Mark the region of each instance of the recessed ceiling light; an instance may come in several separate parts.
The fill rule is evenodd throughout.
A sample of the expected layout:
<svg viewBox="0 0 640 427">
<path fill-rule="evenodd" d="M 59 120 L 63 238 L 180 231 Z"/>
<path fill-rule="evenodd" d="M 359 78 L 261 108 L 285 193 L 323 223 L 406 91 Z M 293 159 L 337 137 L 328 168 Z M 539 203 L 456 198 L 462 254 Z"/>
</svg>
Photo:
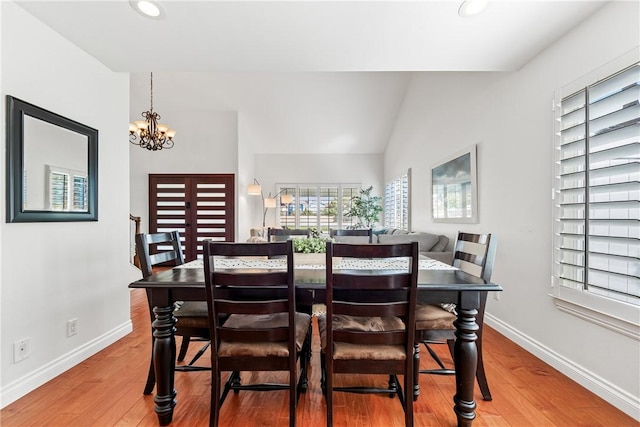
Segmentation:
<svg viewBox="0 0 640 427">
<path fill-rule="evenodd" d="M 465 0 L 461 5 L 458 11 L 459 16 L 464 17 L 469 17 L 474 16 L 482 12 L 486 7 L 488 3 L 488 0 Z"/>
<path fill-rule="evenodd" d="M 135 11 L 146 17 L 157 19 L 163 19 L 165 16 L 165 12 L 164 8 L 158 1 L 154 0 L 129 0 L 130 4 Z"/>
</svg>

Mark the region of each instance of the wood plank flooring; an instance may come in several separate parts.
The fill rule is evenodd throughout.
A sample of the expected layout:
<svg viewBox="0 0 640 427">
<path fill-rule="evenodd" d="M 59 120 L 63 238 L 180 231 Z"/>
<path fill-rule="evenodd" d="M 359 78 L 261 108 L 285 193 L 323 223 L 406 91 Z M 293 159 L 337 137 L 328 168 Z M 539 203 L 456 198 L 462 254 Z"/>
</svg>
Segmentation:
<svg viewBox="0 0 640 427">
<path fill-rule="evenodd" d="M 0 411 L 0 426 L 45 426 L 49 427 L 86 426 L 157 426 L 153 397 L 143 395 L 150 352 L 150 324 L 144 290 L 135 290 L 131 292 L 134 332 L 121 340 Z M 476 387 L 477 416 L 473 426 L 549 426 L 638 427 L 639 423 L 520 348 L 490 328 L 485 327 L 484 358 L 494 401 L 484 402 Z M 288 392 L 242 392 L 228 397 L 221 410 L 221 427 L 267 426 L 288 426 Z M 399 401 L 383 395 L 362 395 L 337 393 L 334 402 L 335 426 L 366 427 L 403 426 L 403 414 Z M 415 426 L 456 426 L 452 398 L 455 389 L 454 376 L 421 375 L 422 394 L 415 404 Z M 172 426 L 206 426 L 209 418 L 210 372 L 177 372 L 176 377 L 177 405 Z M 325 407 L 320 389 L 319 340 L 314 328 L 313 357 L 309 373 L 310 387 L 298 404 L 297 418 L 299 426 L 314 427 L 326 424 Z M 386 384 L 385 377 L 369 376 L 357 378 L 359 382 Z M 286 375 L 261 373 L 260 380 L 286 381 Z M 437 346 L 444 360 L 449 360 L 445 346 Z M 190 345 L 190 355 L 196 352 L 201 344 L 196 342 Z M 206 365 L 209 361 L 208 351 L 199 363 Z M 243 373 L 243 380 L 251 381 L 251 374 Z M 421 362 L 425 368 L 430 362 L 425 356 Z"/>
</svg>

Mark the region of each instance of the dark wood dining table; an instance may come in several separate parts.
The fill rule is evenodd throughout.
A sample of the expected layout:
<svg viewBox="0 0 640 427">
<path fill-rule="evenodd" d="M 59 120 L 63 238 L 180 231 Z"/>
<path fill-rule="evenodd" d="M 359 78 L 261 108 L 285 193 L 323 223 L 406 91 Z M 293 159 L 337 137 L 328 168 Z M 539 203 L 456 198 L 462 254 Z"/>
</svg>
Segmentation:
<svg viewBox="0 0 640 427">
<path fill-rule="evenodd" d="M 502 291 L 502 287 L 458 270 L 420 269 L 418 278 L 419 290 L 418 297 L 420 303 L 453 303 L 457 304 L 456 338 L 454 356 L 456 376 L 456 392 L 453 398 L 458 427 L 471 426 L 475 416 L 476 404 L 474 398 L 475 375 L 477 362 L 476 332 L 478 328 L 476 317 L 482 292 Z M 174 385 L 176 351 L 174 331 L 176 320 L 173 314 L 175 301 L 205 301 L 204 268 L 186 268 L 177 267 L 162 271 L 129 284 L 129 288 L 146 288 L 155 317 L 153 324 L 153 355 L 156 381 L 155 409 L 161 426 L 171 423 L 177 395 Z M 325 303 L 325 269 L 295 269 L 294 274 L 296 285 L 296 302 L 298 306 L 310 308 L 313 303 Z M 383 274 L 384 270 L 370 270 L 370 274 Z"/>
</svg>

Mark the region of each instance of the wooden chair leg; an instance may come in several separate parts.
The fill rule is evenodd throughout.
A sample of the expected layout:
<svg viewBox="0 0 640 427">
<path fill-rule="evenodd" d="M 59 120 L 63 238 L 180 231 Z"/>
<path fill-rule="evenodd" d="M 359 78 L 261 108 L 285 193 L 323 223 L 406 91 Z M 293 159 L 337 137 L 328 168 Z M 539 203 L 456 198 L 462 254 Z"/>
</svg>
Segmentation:
<svg viewBox="0 0 640 427">
<path fill-rule="evenodd" d="M 143 394 L 148 395 L 152 394 L 156 382 L 155 379 L 155 371 L 154 369 L 153 358 L 151 357 L 150 365 L 147 379 Z"/>
<path fill-rule="evenodd" d="M 153 350 L 155 338 L 153 336 L 153 328 L 151 333 L 152 339 L 150 359 L 150 363 L 148 375 L 145 387 L 143 391 L 143 395 L 148 395 L 152 394 L 156 382 L 154 366 L 153 355 Z"/>
<path fill-rule="evenodd" d="M 327 363 L 326 354 L 321 352 L 320 356 L 321 370 L 321 387 L 322 393 L 325 398 L 327 427 L 332 426 L 332 409 L 333 397 L 332 393 L 333 389 L 332 380 L 331 376 L 327 373 Z"/>
<path fill-rule="evenodd" d="M 401 388 L 398 383 L 398 381 L 396 375 L 390 374 L 392 375 L 389 375 L 388 387 L 390 392 L 389 395 L 390 398 L 394 398 L 398 393 L 402 404 Z"/>
<path fill-rule="evenodd" d="M 221 404 L 220 401 L 220 388 L 221 386 L 220 373 L 219 371 L 214 375 L 212 375 L 211 382 L 211 391 L 210 414 L 210 427 L 217 427 L 219 420 L 219 413 Z M 216 369 L 212 367 L 212 372 L 216 372 L 213 370 Z"/>
<path fill-rule="evenodd" d="M 478 337 L 476 343 L 478 356 L 477 361 L 477 365 L 476 376 L 479 388 L 485 401 L 491 401 L 492 399 L 485 373 L 483 361 L 482 340 L 482 333 L 478 331 Z"/>
<path fill-rule="evenodd" d="M 326 395 L 326 371 L 325 360 L 323 355 L 321 355 L 321 361 L 320 359 L 321 365 L 321 391 L 323 395 Z"/>
<path fill-rule="evenodd" d="M 438 355 L 428 343 L 436 343 L 432 341 L 423 341 L 422 343 L 425 347 L 432 359 L 436 362 L 439 367 L 438 369 L 428 369 L 420 370 L 419 373 L 429 374 L 444 375 L 454 375 L 456 371 L 452 368 L 448 370 Z M 453 359 L 453 344 L 456 342 L 453 340 L 448 340 L 447 343 L 448 344 L 452 359 Z M 439 341 L 438 344 L 442 344 Z"/>
<path fill-rule="evenodd" d="M 447 340 L 447 344 L 449 349 L 450 354 L 453 361 L 454 353 L 455 340 L 451 339 L 452 340 Z"/>
<path fill-rule="evenodd" d="M 420 343 L 414 343 L 414 371 L 413 376 L 414 374 L 413 393 L 413 401 L 417 401 L 420 394 L 419 375 L 420 377 L 420 360 L 419 356 L 420 352 Z M 409 392 L 408 388 L 406 392 Z"/>
<path fill-rule="evenodd" d="M 300 367 L 301 372 L 297 388 L 298 398 L 300 393 L 306 393 L 308 386 L 308 367 L 310 363 L 312 349 L 311 348 L 311 336 L 312 338 L 311 323 L 309 327 L 308 333 L 303 344 L 303 347 L 300 353 L 299 359 Z"/>
<path fill-rule="evenodd" d="M 147 379 L 143 394 L 148 395 L 152 394 L 156 382 L 154 366 L 153 359 L 153 350 L 155 339 L 153 332 L 153 326 L 151 329 L 151 346 L 150 365 Z M 155 315 L 153 312 L 153 307 L 149 305 L 149 310 L 151 325 L 155 319 Z M 151 301 L 151 293 L 150 289 L 146 289 L 147 298 L 147 302 Z"/>
<path fill-rule="evenodd" d="M 188 364 L 189 366 L 194 364 L 205 352 L 209 347 L 210 345 L 210 341 L 207 341 L 205 345 L 195 354 L 193 358 Z M 181 351 L 182 353 L 182 349 L 181 347 Z"/>
<path fill-rule="evenodd" d="M 405 391 L 404 395 L 404 399 L 405 425 L 407 427 L 413 427 L 413 421 L 414 417 L 413 412 L 413 404 L 414 400 L 411 397 L 409 393 L 411 393 L 412 384 L 411 376 L 406 376 L 404 380 Z"/>
<path fill-rule="evenodd" d="M 296 363 L 294 363 L 290 370 L 289 375 L 289 404 L 290 408 L 289 415 L 289 427 L 295 427 L 296 423 L 296 415 L 297 393 L 297 377 L 296 373 L 297 369 Z"/>
<path fill-rule="evenodd" d="M 327 426 L 333 426 L 333 417 L 332 419 L 333 411 L 333 376 L 332 372 L 328 372 L 326 368 L 327 363 L 325 361 L 325 398 L 326 406 L 327 414 L 326 412 L 327 422 Z"/>
<path fill-rule="evenodd" d="M 181 362 L 183 361 L 186 355 L 189 346 L 190 340 L 190 336 L 183 336 L 181 345 L 179 353 L 177 360 Z"/>
</svg>

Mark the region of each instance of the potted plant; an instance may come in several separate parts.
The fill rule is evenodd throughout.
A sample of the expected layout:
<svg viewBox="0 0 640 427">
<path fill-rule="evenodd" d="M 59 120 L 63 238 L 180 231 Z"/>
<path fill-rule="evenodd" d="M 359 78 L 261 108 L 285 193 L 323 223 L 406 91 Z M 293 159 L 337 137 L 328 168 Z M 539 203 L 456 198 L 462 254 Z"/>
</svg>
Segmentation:
<svg viewBox="0 0 640 427">
<path fill-rule="evenodd" d="M 322 264 L 324 261 L 326 250 L 326 243 L 332 239 L 320 237 L 319 232 L 315 229 L 311 229 L 311 237 L 305 238 L 293 239 L 294 252 L 294 256 L 296 264 Z"/>
<path fill-rule="evenodd" d="M 353 217 L 357 218 L 357 224 L 348 228 L 373 228 L 376 223 L 379 222 L 379 215 L 383 209 L 381 205 L 382 197 L 378 196 L 372 196 L 371 193 L 373 186 L 361 190 L 360 194 L 351 198 L 351 207 L 345 212 L 345 216 L 353 218 Z"/>
<path fill-rule="evenodd" d="M 308 238 L 293 239 L 294 249 L 294 253 L 326 253 L 326 243 L 329 239 L 317 237 L 312 237 Z"/>
</svg>

